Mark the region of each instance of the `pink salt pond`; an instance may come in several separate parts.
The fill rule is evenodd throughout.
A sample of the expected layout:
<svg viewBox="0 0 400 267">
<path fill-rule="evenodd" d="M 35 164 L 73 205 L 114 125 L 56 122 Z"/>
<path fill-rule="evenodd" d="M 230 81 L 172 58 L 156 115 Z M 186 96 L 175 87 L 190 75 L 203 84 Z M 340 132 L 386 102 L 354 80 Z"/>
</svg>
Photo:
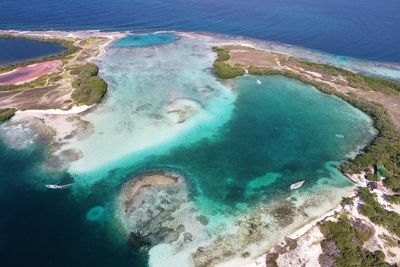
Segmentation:
<svg viewBox="0 0 400 267">
<path fill-rule="evenodd" d="M 42 62 L 18 68 L 8 72 L 0 74 L 0 85 L 18 85 L 35 80 L 36 79 L 43 75 L 51 73 L 57 70 L 62 64 L 62 60 L 55 60 L 51 61 Z"/>
</svg>

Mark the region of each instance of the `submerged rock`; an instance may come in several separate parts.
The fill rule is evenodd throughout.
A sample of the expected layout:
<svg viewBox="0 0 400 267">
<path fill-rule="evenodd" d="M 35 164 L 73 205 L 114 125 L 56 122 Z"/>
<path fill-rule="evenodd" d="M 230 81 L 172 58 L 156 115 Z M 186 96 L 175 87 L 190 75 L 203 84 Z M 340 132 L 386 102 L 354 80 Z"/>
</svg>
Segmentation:
<svg viewBox="0 0 400 267">
<path fill-rule="evenodd" d="M 153 247 L 161 243 L 168 244 L 178 247 L 189 245 L 198 238 L 204 238 L 207 234 L 205 229 L 208 219 L 198 213 L 194 205 L 189 196 L 186 184 L 183 178 L 175 173 L 158 172 L 156 173 L 150 173 L 133 179 L 124 185 L 119 200 L 119 208 L 118 215 L 126 229 L 130 234 L 128 244 L 134 247 L 150 246 Z"/>
<path fill-rule="evenodd" d="M 96 206 L 92 208 L 91 208 L 86 215 L 86 219 L 91 222 L 102 222 L 104 219 L 105 210 L 104 207 L 100 206 Z"/>
<path fill-rule="evenodd" d="M 67 149 L 65 150 L 59 151 L 58 153 L 50 155 L 46 163 L 46 167 L 50 169 L 58 170 L 59 169 L 66 169 L 70 166 L 71 162 L 76 161 L 82 158 L 83 156 L 81 151 L 76 149 Z"/>
<path fill-rule="evenodd" d="M 292 202 L 287 201 L 282 203 L 271 212 L 273 212 L 272 214 L 274 217 L 282 227 L 286 226 L 290 224 L 294 221 L 295 211 L 295 207 Z"/>
<path fill-rule="evenodd" d="M 193 100 L 189 99 L 179 98 L 170 103 L 165 107 L 166 117 L 170 119 L 172 121 L 176 123 L 182 123 L 191 117 L 202 109 L 201 105 L 197 102 Z"/>
<path fill-rule="evenodd" d="M 149 238 L 144 234 L 138 231 L 136 232 L 132 232 L 129 234 L 128 241 L 128 245 L 135 250 L 139 250 L 145 248 L 145 249 L 149 249 L 149 247 L 151 244 L 151 242 Z"/>
</svg>

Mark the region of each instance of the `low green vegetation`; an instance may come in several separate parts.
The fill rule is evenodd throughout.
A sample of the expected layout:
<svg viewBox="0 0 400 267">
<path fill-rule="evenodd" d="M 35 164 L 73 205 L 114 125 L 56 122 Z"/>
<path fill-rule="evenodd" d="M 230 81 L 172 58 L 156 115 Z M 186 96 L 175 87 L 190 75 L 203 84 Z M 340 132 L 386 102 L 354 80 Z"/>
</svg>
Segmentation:
<svg viewBox="0 0 400 267">
<path fill-rule="evenodd" d="M 378 177 L 375 173 L 369 172 L 368 172 L 366 176 L 366 179 L 370 181 L 380 181 L 379 175 Z"/>
<path fill-rule="evenodd" d="M 16 109 L 12 108 L 8 108 L 4 109 L 0 109 L 0 123 L 8 120 L 14 116 L 16 111 Z"/>
<path fill-rule="evenodd" d="M 76 80 L 71 83 L 74 89 L 72 96 L 72 98 L 76 103 L 81 104 L 89 105 L 99 103 L 105 94 L 107 90 L 107 83 L 102 79 L 98 75 L 98 67 L 93 64 L 89 63 L 82 66 L 75 67 L 70 73 L 77 76 Z"/>
<path fill-rule="evenodd" d="M 229 51 L 225 49 L 220 47 L 215 46 L 211 48 L 213 49 L 212 50 L 217 53 L 217 57 L 216 61 L 226 61 L 230 59 L 230 55 Z"/>
<path fill-rule="evenodd" d="M 318 225 L 325 238 L 322 242 L 321 245 L 324 254 L 320 256 L 319 260 L 322 266 L 322 261 L 326 262 L 333 261 L 337 267 L 344 266 L 391 266 L 384 261 L 385 257 L 383 251 L 377 251 L 371 252 L 363 248 L 363 244 L 373 235 L 373 229 L 364 224 L 360 221 L 356 222 L 351 221 L 343 216 L 341 216 L 337 222 L 329 221 L 323 222 Z"/>
<path fill-rule="evenodd" d="M 400 205 L 400 195 L 390 195 L 392 196 L 388 196 L 387 199 L 389 203 L 396 204 Z"/>
<path fill-rule="evenodd" d="M 381 234 L 380 236 L 379 234 L 379 239 L 380 237 L 383 241 L 384 240 L 386 246 L 391 247 L 400 247 L 400 245 L 397 240 L 390 236 L 385 234 Z"/>
<path fill-rule="evenodd" d="M 73 68 L 70 72 L 71 75 L 90 76 L 97 76 L 98 74 L 98 67 L 94 64 L 89 64 L 91 63 L 84 65 Z"/>
<path fill-rule="evenodd" d="M 400 83 L 398 82 L 392 81 L 377 77 L 366 76 L 361 74 L 356 73 L 334 66 L 327 64 L 323 64 L 315 63 L 307 61 L 297 61 L 303 68 L 323 74 L 338 76 L 342 76 L 346 79 L 349 86 L 370 90 L 379 91 L 391 94 L 400 92 Z"/>
<path fill-rule="evenodd" d="M 214 47 L 212 48 L 217 54 L 217 58 L 213 64 L 214 72 L 218 78 L 223 79 L 233 79 L 233 78 L 241 76 L 245 74 L 245 71 L 243 67 L 239 65 L 234 65 L 226 63 L 224 62 L 230 59 L 229 51 L 219 47 Z"/>
<path fill-rule="evenodd" d="M 362 171 L 366 171 L 380 163 L 384 163 L 386 170 L 384 174 L 386 186 L 396 192 L 400 192 L 400 136 L 398 131 L 393 124 L 389 115 L 381 105 L 375 104 L 356 98 L 347 97 L 346 100 L 369 115 L 373 119 L 375 128 L 379 131 L 377 136 L 362 154 L 358 155 L 355 159 L 343 166 L 344 172 L 359 173 Z"/>
<path fill-rule="evenodd" d="M 395 234 L 400 238 L 400 215 L 395 212 L 384 209 L 381 205 L 376 199 L 376 196 L 372 193 L 366 188 L 360 188 L 358 195 L 363 202 L 363 204 L 359 207 L 361 214 L 367 217 L 373 222 L 379 225 L 383 226 L 391 232 Z"/>
<path fill-rule="evenodd" d="M 244 75 L 245 72 L 243 68 L 239 66 L 235 65 L 231 65 L 223 62 L 215 62 L 214 65 L 214 71 L 217 77 L 218 77 L 221 79 L 231 79 Z"/>
<path fill-rule="evenodd" d="M 0 38 L 23 38 L 35 40 L 45 42 L 58 44 L 64 47 L 64 51 L 60 53 L 52 55 L 46 56 L 31 60 L 0 66 L 0 73 L 9 71 L 19 67 L 23 67 L 32 64 L 45 61 L 60 59 L 62 60 L 75 53 L 81 49 L 80 47 L 74 45 L 74 42 L 72 41 L 62 39 L 50 38 L 36 38 L 28 36 L 1 35 L 0 34 Z"/>
<path fill-rule="evenodd" d="M 354 199 L 350 197 L 342 197 L 342 199 L 340 203 L 342 207 L 346 206 L 347 205 L 353 205 L 354 201 Z"/>
<path fill-rule="evenodd" d="M 0 73 L 6 72 L 14 69 L 45 61 L 54 60 L 58 59 L 63 60 L 67 59 L 73 55 L 81 49 L 80 47 L 74 45 L 74 42 L 69 40 L 49 38 L 36 38 L 28 36 L 1 35 L 0 35 L 0 38 L 23 38 L 36 40 L 45 42 L 61 44 L 64 48 L 64 51 L 60 53 L 31 60 L 0 66 Z M 19 85 L 0 85 L 0 91 L 23 90 L 34 88 L 45 87 L 52 83 L 59 81 L 62 77 L 59 72 L 41 76 L 33 81 L 29 82 Z"/>
</svg>

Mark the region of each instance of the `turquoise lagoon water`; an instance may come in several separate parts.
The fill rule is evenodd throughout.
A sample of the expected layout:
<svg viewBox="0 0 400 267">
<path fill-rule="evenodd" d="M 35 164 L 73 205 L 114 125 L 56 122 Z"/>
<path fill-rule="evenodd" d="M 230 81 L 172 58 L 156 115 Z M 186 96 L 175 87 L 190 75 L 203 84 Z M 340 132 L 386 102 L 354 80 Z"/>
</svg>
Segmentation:
<svg viewBox="0 0 400 267">
<path fill-rule="evenodd" d="M 126 46 L 130 47 L 134 47 L 149 46 L 153 45 L 166 44 L 174 41 L 178 39 L 179 38 L 175 35 L 166 33 L 160 33 L 156 34 L 142 34 L 130 35 L 121 39 L 115 43 L 115 46 L 119 46 L 122 47 Z"/>
<path fill-rule="evenodd" d="M 77 180 L 86 183 L 103 178 L 110 170 L 132 164 L 132 160 L 129 155 L 135 158 L 141 158 L 148 153 L 155 153 L 154 146 L 160 152 L 185 140 L 190 142 L 211 134 L 229 118 L 233 108 L 232 103 L 235 98 L 233 94 L 212 76 L 210 67 L 214 59 L 214 54 L 210 52 L 210 46 L 207 42 L 200 40 L 181 39 L 166 45 L 151 46 L 144 48 L 114 46 L 110 48 L 106 56 L 99 62 L 102 76 L 106 79 L 110 86 L 109 93 L 105 102 L 98 107 L 95 111 L 83 117 L 94 125 L 94 132 L 88 139 L 73 139 L 67 147 L 78 147 L 85 156 L 79 161 L 73 163 L 70 170 L 77 174 Z M 193 114 L 184 123 L 176 123 L 171 114 L 167 112 L 168 106 L 176 104 L 182 103 L 192 106 Z M 80 179 L 80 174 L 86 178 Z M 118 142 L 123 139 L 127 142 Z"/>
<path fill-rule="evenodd" d="M 336 98 L 321 93 L 315 89 L 296 81 L 281 77 L 256 77 L 262 84 L 257 84 L 254 77 L 246 77 L 236 81 L 234 85 L 237 97 L 231 119 L 215 131 L 213 135 L 195 142 L 188 142 L 172 149 L 164 155 L 157 157 L 149 157 L 149 161 L 156 166 L 178 165 L 195 179 L 204 197 L 227 206 L 234 206 L 240 203 L 250 203 L 289 193 L 289 186 L 296 181 L 306 179 L 305 187 L 315 185 L 320 178 L 330 178 L 335 179 L 344 186 L 349 185 L 348 181 L 340 175 L 332 175 L 329 168 L 329 162 L 339 162 L 348 157 L 350 152 L 357 150 L 359 146 L 371 138 L 371 121 L 367 116 Z"/>
<path fill-rule="evenodd" d="M 210 231 L 217 232 L 219 222 L 225 225 L 241 214 L 251 211 L 252 207 L 290 194 L 289 185 L 301 179 L 305 179 L 304 193 L 324 188 L 332 191 L 331 206 L 339 201 L 344 188 L 351 188 L 351 183 L 338 172 L 338 164 L 349 157 L 370 141 L 374 134 L 370 118 L 338 98 L 326 95 L 307 85 L 282 77 L 244 77 L 227 84 L 219 83 L 212 74 L 210 68 L 215 56 L 210 50 L 211 42 L 199 39 L 180 38 L 171 43 L 137 47 L 129 45 L 129 38 L 124 48 L 115 44 L 99 62 L 102 75 L 110 85 L 110 90 L 105 102 L 83 118 L 93 124 L 94 133 L 87 138 L 73 140 L 66 146 L 80 149 L 85 157 L 74 163 L 68 171 L 75 177 L 77 195 L 101 186 L 108 186 L 116 190 L 125 181 L 144 172 L 158 170 L 176 171 L 185 177 L 192 193 L 192 198 L 202 214 L 208 217 L 213 227 Z M 189 102 L 195 110 L 188 119 L 178 124 L 172 120 L 165 108 L 182 99 Z M 330 209 L 325 206 L 321 210 Z"/>
<path fill-rule="evenodd" d="M 182 37 L 163 43 L 142 46 L 128 45 L 138 41 L 126 39 L 123 47 L 116 45 L 109 48 L 106 55 L 99 60 L 100 72 L 109 84 L 109 91 L 103 103 L 82 118 L 92 124 L 93 133 L 85 138 L 73 138 L 62 149 L 75 148 L 82 150 L 83 158 L 73 163 L 66 173 L 49 173 L 39 168 L 46 156 L 39 158 L 43 151 L 28 148 L 0 149 L 4 189 L 0 192 L 7 200 L 0 205 L 2 210 L 0 241 L 0 252 L 8 266 L 24 266 L 24 259 L 16 255 L 26 255 L 30 263 L 39 263 L 43 266 L 110 266 L 146 266 L 147 255 L 127 250 L 125 235 L 120 236 L 119 215 L 115 213 L 115 201 L 123 183 L 141 173 L 156 170 L 173 170 L 183 175 L 189 187 L 196 212 L 208 218 L 210 239 L 230 231 L 229 225 L 261 203 L 265 204 L 291 195 L 289 185 L 301 179 L 306 179 L 305 185 L 295 193 L 298 199 L 327 190 L 331 197 L 309 205 L 323 212 L 335 205 L 351 184 L 338 172 L 338 164 L 370 141 L 374 134 L 370 118 L 338 98 L 326 95 L 310 86 L 282 77 L 259 77 L 247 76 L 228 83 L 222 83 L 213 76 L 210 68 L 215 57 L 210 49 L 212 41 Z M 32 181 L 43 181 L 43 176 L 57 181 L 71 176 L 76 180 L 72 190 L 52 192 L 42 190 L 42 184 L 32 186 Z M 191 111 L 186 119 L 177 121 L 172 107 Z M 158 253 L 152 253 L 154 263 Z M 278 237 L 285 232 L 275 231 Z M 14 202 L 12 210 L 7 209 Z M 11 222 L 18 222 L 17 228 Z"/>
</svg>

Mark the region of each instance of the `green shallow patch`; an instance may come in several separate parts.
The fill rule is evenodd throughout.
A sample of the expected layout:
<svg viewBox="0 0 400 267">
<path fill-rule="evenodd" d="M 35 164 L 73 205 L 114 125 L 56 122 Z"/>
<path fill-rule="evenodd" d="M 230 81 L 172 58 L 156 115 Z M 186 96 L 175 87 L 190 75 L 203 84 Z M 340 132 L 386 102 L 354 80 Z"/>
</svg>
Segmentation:
<svg viewBox="0 0 400 267">
<path fill-rule="evenodd" d="M 130 35 L 126 37 L 123 38 L 114 44 L 114 46 L 123 47 L 140 47 L 156 45 L 163 44 L 167 44 L 175 41 L 179 38 L 175 35 L 167 33 L 154 33 L 152 34 L 146 34 Z"/>
</svg>

